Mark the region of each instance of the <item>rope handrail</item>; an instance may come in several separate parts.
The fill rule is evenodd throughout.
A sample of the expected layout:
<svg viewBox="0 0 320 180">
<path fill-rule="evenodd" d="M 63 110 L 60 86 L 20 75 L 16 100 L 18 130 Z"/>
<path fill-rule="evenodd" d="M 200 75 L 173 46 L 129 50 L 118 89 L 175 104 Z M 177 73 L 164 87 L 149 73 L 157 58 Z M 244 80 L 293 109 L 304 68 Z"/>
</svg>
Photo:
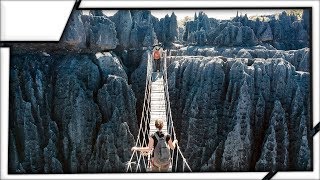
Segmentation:
<svg viewBox="0 0 320 180">
<path fill-rule="evenodd" d="M 168 108 L 167 114 L 168 112 L 170 126 L 167 126 L 171 128 L 170 131 L 174 136 L 175 139 L 176 137 L 176 133 L 173 124 L 172 116 L 171 111 L 171 109 L 169 95 L 168 87 L 167 76 L 167 62 L 166 55 L 167 57 L 167 52 L 165 52 L 164 56 L 163 67 L 164 81 L 165 95 Z M 177 144 L 177 149 L 183 159 L 183 163 L 186 164 L 189 170 L 189 171 L 193 172 L 192 171 L 185 158 L 183 155 L 179 146 L 179 144 Z"/>
<path fill-rule="evenodd" d="M 150 106 L 148 105 L 150 104 L 148 101 L 150 100 L 151 88 L 150 90 L 151 78 L 151 73 L 153 68 L 151 62 L 148 62 L 151 60 L 150 53 L 151 52 L 147 51 L 148 60 L 147 65 L 146 79 L 145 86 L 146 87 L 145 89 L 142 114 L 140 124 L 139 131 L 137 136 L 137 140 L 135 146 L 144 146 L 143 141 L 141 145 L 140 138 L 143 124 L 147 124 L 145 122 L 145 116 L 146 112 L 148 112 L 148 109 L 146 109 L 146 105 Z M 132 168 L 131 166 L 134 155 L 138 156 L 137 153 L 139 152 L 135 151 L 132 154 L 130 159 L 128 163 L 127 164 L 127 172 Z M 144 136 L 143 138 L 145 138 Z M 146 103 L 147 101 L 147 104 Z M 148 114 L 147 115 L 148 117 Z"/>
</svg>

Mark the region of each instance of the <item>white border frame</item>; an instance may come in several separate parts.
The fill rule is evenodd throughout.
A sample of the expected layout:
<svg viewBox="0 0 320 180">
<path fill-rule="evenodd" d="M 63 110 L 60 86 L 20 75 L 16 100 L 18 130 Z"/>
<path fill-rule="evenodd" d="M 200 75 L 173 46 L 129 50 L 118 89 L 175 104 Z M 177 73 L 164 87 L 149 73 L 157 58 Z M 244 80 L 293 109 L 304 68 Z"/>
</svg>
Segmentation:
<svg viewBox="0 0 320 180">
<path fill-rule="evenodd" d="M 1 33 L 0 38 L 3 41 L 59 41 L 68 19 L 74 5 L 74 0 L 67 0 L 63 1 L 59 0 L 58 1 L 54 0 L 38 1 L 40 0 L 0 0 L 1 11 L 0 20 Z"/>
<path fill-rule="evenodd" d="M 156 173 L 148 174 L 149 173 L 129 174 L 116 174 L 112 173 L 108 174 L 74 174 L 40 175 L 8 175 L 8 155 L 8 136 L 9 88 L 9 48 L 1 48 L 1 112 L 1 179 L 44 179 L 48 178 L 53 179 L 119 179 L 128 178 L 149 179 L 151 178 L 172 179 L 180 178 L 187 179 L 262 179 L 268 172 L 229 173 L 168 173 L 160 175 Z M 156 2 L 154 1 L 139 1 L 119 0 L 121 1 L 82 0 L 80 8 L 95 8 L 99 7 L 112 8 L 124 7 L 128 8 L 143 7 L 200 7 L 257 7 L 312 7 L 313 9 L 313 62 L 313 67 L 312 71 L 313 75 L 313 120 L 315 126 L 319 121 L 319 81 L 319 59 L 319 1 L 235 1 L 184 1 L 182 5 L 178 0 L 172 1 L 165 1 L 161 0 Z M 278 172 L 272 179 L 319 179 L 319 132 L 313 139 L 314 144 L 313 148 L 313 163 L 314 167 L 312 172 Z M 11 17 L 6 17 L 4 13 L 2 13 L 2 18 L 9 22 Z M 27 38 L 23 31 L 18 31 L 20 37 L 24 37 Z M 35 7 L 29 11 L 36 11 L 40 7 Z M 35 25 L 34 30 L 35 31 L 39 30 Z M 1 30 L 1 37 L 5 36 Z M 1 1 L 2 4 L 7 1 Z M 58 21 L 61 19 L 57 19 L 54 21 Z"/>
</svg>

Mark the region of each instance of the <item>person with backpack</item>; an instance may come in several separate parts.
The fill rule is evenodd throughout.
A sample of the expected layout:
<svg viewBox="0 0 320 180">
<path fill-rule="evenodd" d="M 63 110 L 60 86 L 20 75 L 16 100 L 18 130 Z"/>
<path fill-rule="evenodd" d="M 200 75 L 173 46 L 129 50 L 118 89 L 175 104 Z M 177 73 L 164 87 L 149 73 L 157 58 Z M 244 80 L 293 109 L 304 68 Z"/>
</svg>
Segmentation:
<svg viewBox="0 0 320 180">
<path fill-rule="evenodd" d="M 160 43 L 156 45 L 154 45 L 152 56 L 153 54 L 153 58 L 156 65 L 156 71 L 158 72 L 160 71 L 160 67 L 162 55 L 163 49 L 161 46 L 161 43 Z"/>
<path fill-rule="evenodd" d="M 148 147 L 133 147 L 132 150 L 134 150 L 148 152 L 153 150 L 151 158 L 152 171 L 155 172 L 167 172 L 170 165 L 171 157 L 170 153 L 170 149 L 174 150 L 178 142 L 179 141 L 175 140 L 172 142 L 170 134 L 166 134 L 161 131 L 163 127 L 163 120 L 159 119 L 158 118 L 155 122 L 155 126 L 159 130 L 153 134 L 149 137 L 149 140 Z"/>
</svg>

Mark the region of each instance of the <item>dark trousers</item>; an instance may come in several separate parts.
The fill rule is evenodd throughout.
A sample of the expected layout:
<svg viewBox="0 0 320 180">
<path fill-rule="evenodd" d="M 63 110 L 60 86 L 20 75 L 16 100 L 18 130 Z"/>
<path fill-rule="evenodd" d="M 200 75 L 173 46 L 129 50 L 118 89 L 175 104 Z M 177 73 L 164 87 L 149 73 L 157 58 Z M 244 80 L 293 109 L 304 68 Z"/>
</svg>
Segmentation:
<svg viewBox="0 0 320 180">
<path fill-rule="evenodd" d="M 160 63 L 161 63 L 160 59 L 156 60 L 155 58 L 154 62 L 155 60 L 156 68 L 156 72 L 158 69 L 160 73 Z"/>
</svg>

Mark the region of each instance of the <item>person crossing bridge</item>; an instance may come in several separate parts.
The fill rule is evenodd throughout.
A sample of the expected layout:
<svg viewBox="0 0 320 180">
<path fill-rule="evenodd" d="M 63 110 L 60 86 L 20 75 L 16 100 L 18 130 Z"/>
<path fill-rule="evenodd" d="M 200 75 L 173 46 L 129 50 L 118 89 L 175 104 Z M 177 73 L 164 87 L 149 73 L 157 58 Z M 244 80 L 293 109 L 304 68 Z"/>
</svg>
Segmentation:
<svg viewBox="0 0 320 180">
<path fill-rule="evenodd" d="M 170 147 L 170 149 L 174 150 L 178 141 L 179 140 L 176 140 L 172 141 L 170 134 L 164 133 L 163 134 L 162 129 L 164 125 L 162 120 L 158 118 L 155 122 L 155 125 L 158 130 L 149 137 L 149 142 L 148 147 L 133 147 L 132 150 L 141 151 L 148 151 L 146 152 L 152 151 L 152 155 L 151 159 L 152 169 L 153 172 L 167 172 L 169 168 L 170 162 L 170 157 L 171 159 L 169 147 Z M 165 143 L 165 146 L 163 146 L 163 143 Z"/>
</svg>

